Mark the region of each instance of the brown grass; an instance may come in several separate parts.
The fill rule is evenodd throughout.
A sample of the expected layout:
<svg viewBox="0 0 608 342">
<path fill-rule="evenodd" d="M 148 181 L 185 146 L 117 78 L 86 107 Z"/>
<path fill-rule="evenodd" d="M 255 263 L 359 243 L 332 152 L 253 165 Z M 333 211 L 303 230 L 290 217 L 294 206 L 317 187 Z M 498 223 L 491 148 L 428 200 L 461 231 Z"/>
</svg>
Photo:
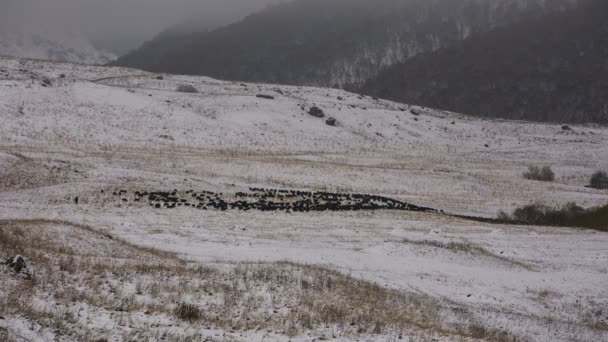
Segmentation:
<svg viewBox="0 0 608 342">
<path fill-rule="evenodd" d="M 442 309 L 437 301 L 426 296 L 393 290 L 322 267 L 289 263 L 243 264 L 214 268 L 181 260 L 171 254 L 132 245 L 111 237 L 89 226 L 58 221 L 31 220 L 27 221 L 0 221 L 0 257 L 4 258 L 17 253 L 26 256 L 36 270 L 31 280 L 12 274 L 9 282 L 0 282 L 0 315 L 7 317 L 23 316 L 44 330 L 51 330 L 62 336 L 84 340 L 94 340 L 111 336 L 127 339 L 169 334 L 168 327 L 157 326 L 148 321 L 132 326 L 132 320 L 141 315 L 174 318 L 174 325 L 188 325 L 194 331 L 210 328 L 232 331 L 262 330 L 290 336 L 313 331 L 320 334 L 330 328 L 350 337 L 373 335 L 401 336 L 415 333 L 419 336 L 456 335 L 469 337 L 473 334 L 465 328 L 443 326 L 440 318 Z M 110 312 L 117 327 L 129 325 L 130 329 L 106 331 L 92 328 L 88 321 L 79 316 L 79 306 L 87 304 L 90 320 L 94 321 L 98 311 Z M 180 336 L 174 340 L 196 340 L 195 335 Z M 55 304 L 42 306 L 35 298 L 42 299 Z"/>
</svg>

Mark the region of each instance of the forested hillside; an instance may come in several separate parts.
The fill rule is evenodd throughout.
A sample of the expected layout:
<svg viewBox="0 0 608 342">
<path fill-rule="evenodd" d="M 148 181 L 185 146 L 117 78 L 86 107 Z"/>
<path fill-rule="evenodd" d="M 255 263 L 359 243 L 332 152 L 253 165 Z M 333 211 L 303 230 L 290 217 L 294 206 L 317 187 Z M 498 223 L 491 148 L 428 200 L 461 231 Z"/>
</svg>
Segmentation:
<svg viewBox="0 0 608 342">
<path fill-rule="evenodd" d="M 389 68 L 363 87 L 364 92 L 396 100 L 482 116 L 545 121 L 584 122 L 607 123 L 608 117 L 608 1 L 596 0 L 575 10 L 528 21 L 476 36 L 448 48 L 422 55 Z"/>
</svg>

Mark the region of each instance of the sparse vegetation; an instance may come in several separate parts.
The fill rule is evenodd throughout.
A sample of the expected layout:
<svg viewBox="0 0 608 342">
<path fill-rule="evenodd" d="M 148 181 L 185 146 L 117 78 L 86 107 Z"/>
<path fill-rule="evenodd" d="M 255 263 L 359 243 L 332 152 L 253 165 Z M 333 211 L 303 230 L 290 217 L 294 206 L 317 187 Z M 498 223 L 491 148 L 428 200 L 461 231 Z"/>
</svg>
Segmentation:
<svg viewBox="0 0 608 342">
<path fill-rule="evenodd" d="M 597 189 L 608 189 L 608 176 L 607 172 L 599 171 L 595 173 L 591 176 L 590 183 L 590 187 Z"/>
<path fill-rule="evenodd" d="M 542 204 L 533 204 L 518 208 L 511 214 L 503 212 L 499 213 L 499 221 L 511 223 L 537 225 L 572 227 L 588 228 L 603 231 L 608 231 L 608 204 L 604 206 L 594 208 L 586 209 L 574 203 L 570 203 L 561 208 L 552 208 Z"/>
<path fill-rule="evenodd" d="M 451 241 L 446 243 L 434 240 L 412 240 L 407 238 L 400 241 L 409 244 L 439 248 L 456 253 L 460 252 L 463 253 L 467 253 L 490 258 L 529 270 L 533 269 L 529 264 L 514 260 L 492 252 L 482 247 L 469 242 L 463 242 Z"/>
<path fill-rule="evenodd" d="M 540 168 L 536 166 L 529 166 L 528 171 L 523 174 L 523 177 L 530 180 L 543 181 L 547 182 L 551 182 L 555 180 L 555 175 L 551 168 L 547 166 Z"/>
<path fill-rule="evenodd" d="M 177 91 L 179 92 L 186 93 L 197 93 L 199 92 L 198 89 L 191 85 L 187 84 L 182 84 L 177 87 Z"/>
</svg>

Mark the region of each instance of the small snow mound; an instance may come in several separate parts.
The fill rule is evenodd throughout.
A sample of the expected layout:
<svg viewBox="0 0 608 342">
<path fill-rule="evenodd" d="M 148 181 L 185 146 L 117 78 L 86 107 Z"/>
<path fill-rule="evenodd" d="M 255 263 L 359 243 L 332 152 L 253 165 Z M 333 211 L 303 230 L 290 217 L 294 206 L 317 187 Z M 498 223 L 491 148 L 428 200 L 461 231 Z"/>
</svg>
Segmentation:
<svg viewBox="0 0 608 342">
<path fill-rule="evenodd" d="M 438 228 L 435 228 L 431 230 L 428 233 L 428 235 L 442 235 L 443 232 L 442 229 Z"/>
<path fill-rule="evenodd" d="M 19 159 L 16 157 L 11 155 L 0 153 L 0 168 L 2 168 L 6 167 L 11 164 L 17 161 Z"/>
</svg>

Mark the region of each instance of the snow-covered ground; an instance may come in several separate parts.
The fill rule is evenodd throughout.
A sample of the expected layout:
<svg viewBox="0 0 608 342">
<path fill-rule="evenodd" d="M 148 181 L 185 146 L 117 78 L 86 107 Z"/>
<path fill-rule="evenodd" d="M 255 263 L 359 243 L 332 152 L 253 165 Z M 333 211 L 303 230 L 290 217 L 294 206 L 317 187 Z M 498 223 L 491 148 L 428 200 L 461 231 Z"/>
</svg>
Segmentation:
<svg viewBox="0 0 608 342">
<path fill-rule="evenodd" d="M 191 208 L 158 211 L 143 203 L 115 201 L 112 191 L 200 190 L 235 193 L 252 187 L 375 194 L 442 210 L 448 213 L 493 217 L 500 211 L 535 202 L 558 206 L 572 201 L 590 207 L 608 203 L 608 192 L 586 188 L 591 173 L 608 167 L 608 128 L 591 125 L 563 129 L 561 125 L 481 119 L 360 96 L 339 90 L 225 82 L 203 77 L 159 75 L 131 69 L 95 67 L 4 58 L 0 60 L 0 220 L 41 219 L 86 225 L 129 242 L 178 254 L 183 259 L 208 265 L 284 261 L 325 266 L 400 292 L 432 298 L 445 307 L 459 307 L 466 315 L 440 315 L 446 323 L 497 329 L 527 341 L 593 341 L 608 340 L 608 233 L 580 229 L 517 226 L 472 222 L 440 214 L 397 211 L 293 213 L 280 212 L 204 211 Z M 531 165 L 553 167 L 557 181 L 548 183 L 525 180 L 521 175 Z M 233 340 L 289 340 L 286 336 L 243 332 Z M 23 317 L 3 318 L 0 327 L 27 326 Z M 326 118 L 317 118 L 306 113 L 314 105 L 324 110 Z M 393 337 L 375 334 L 356 337 L 365 340 L 389 340 Z M 176 92 L 178 85 L 193 85 L 199 93 Z M 327 116 L 337 119 L 337 127 L 326 125 Z M 465 338 L 491 338 L 473 333 Z M 259 98 L 257 94 L 270 95 L 275 99 Z M 445 334 L 434 339 L 453 339 Z"/>
</svg>

